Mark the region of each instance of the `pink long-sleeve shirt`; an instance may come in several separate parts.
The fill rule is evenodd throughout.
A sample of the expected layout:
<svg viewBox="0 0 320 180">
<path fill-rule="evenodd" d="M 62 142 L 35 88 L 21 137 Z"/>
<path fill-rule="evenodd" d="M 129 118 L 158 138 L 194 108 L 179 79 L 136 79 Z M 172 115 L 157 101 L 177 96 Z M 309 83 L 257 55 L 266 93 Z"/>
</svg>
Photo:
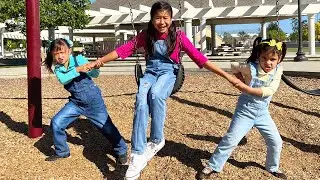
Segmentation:
<svg viewBox="0 0 320 180">
<path fill-rule="evenodd" d="M 174 61 L 172 62 L 179 63 L 179 48 L 180 38 L 181 40 L 181 49 L 186 52 L 189 57 L 197 64 L 199 68 L 202 68 L 205 62 L 209 61 L 208 60 L 202 53 L 197 50 L 186 36 L 182 31 L 178 31 L 177 36 L 176 45 L 174 50 L 170 56 L 170 59 Z M 137 49 L 141 47 L 145 48 L 146 50 L 146 33 L 147 32 L 143 31 L 136 36 L 136 37 L 129 41 L 125 44 L 117 48 L 116 51 L 118 55 L 121 59 L 124 59 L 129 56 L 133 54 L 135 50 L 135 42 L 137 41 L 136 47 Z M 166 33 L 164 34 L 159 34 L 157 38 L 159 40 L 164 40 L 167 38 L 168 34 Z"/>
</svg>

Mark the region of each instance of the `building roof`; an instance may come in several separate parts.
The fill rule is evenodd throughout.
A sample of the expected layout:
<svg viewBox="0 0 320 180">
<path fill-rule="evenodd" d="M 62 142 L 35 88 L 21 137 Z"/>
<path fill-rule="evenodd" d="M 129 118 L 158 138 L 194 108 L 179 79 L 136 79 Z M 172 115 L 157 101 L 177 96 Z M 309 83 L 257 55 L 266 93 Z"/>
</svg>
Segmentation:
<svg viewBox="0 0 320 180">
<path fill-rule="evenodd" d="M 193 19 L 193 23 L 196 25 L 202 19 L 206 19 L 209 24 L 226 24 L 259 23 L 277 20 L 276 19 L 277 9 L 279 10 L 279 19 L 285 19 L 298 16 L 298 9 L 297 0 L 279 0 L 278 7 L 276 4 L 276 0 L 228 0 L 221 1 L 211 0 L 197 0 L 189 1 L 169 0 L 168 2 L 172 5 L 174 13 L 173 18 L 174 21 L 181 19 Z M 131 24 L 130 8 L 129 1 L 132 8 L 133 19 L 135 23 L 146 23 L 151 19 L 149 14 L 152 4 L 156 1 L 147 0 L 98 0 L 93 4 L 91 6 L 91 10 L 87 12 L 92 16 L 92 19 L 88 26 L 103 26 L 117 24 Z M 320 4 L 319 0 L 304 0 L 302 3 L 301 10 L 303 15 L 312 14 L 320 13 Z M 179 9 L 181 12 L 182 16 L 180 17 Z"/>
</svg>

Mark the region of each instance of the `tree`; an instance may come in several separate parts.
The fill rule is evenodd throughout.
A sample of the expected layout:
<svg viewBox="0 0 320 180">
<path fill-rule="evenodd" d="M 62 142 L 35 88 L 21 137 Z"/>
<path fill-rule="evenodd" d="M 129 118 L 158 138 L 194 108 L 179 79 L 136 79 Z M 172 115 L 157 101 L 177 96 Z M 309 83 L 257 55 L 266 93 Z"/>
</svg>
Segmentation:
<svg viewBox="0 0 320 180">
<path fill-rule="evenodd" d="M 298 18 L 292 18 L 291 21 L 292 28 L 293 32 L 291 33 L 289 37 L 291 41 L 296 41 L 297 43 L 298 39 L 299 25 L 299 23 Z M 308 40 L 308 29 L 307 20 L 303 20 L 302 23 L 302 41 Z"/>
<path fill-rule="evenodd" d="M 267 28 L 267 37 L 269 38 L 276 39 L 280 41 L 282 41 L 286 40 L 286 34 L 279 26 L 277 22 L 273 22 L 269 23 L 269 24 Z"/>
<path fill-rule="evenodd" d="M 315 23 L 315 29 L 316 33 L 315 31 L 316 40 L 320 41 L 320 21 L 319 21 Z"/>
<path fill-rule="evenodd" d="M 244 43 L 246 40 L 250 38 L 250 36 L 244 31 L 240 31 L 238 34 L 240 41 L 242 41 Z"/>
<path fill-rule="evenodd" d="M 224 32 L 223 36 L 223 40 L 225 44 L 233 44 L 233 39 L 234 39 L 230 33 L 226 32 Z"/>
<path fill-rule="evenodd" d="M 68 26 L 75 29 L 83 29 L 89 22 L 89 16 L 84 11 L 89 9 L 89 0 L 40 0 L 40 28 L 41 30 L 52 27 L 63 26 Z M 11 31 L 19 29 L 21 32 L 25 33 L 26 27 L 25 19 L 26 14 L 25 9 L 25 0 L 0 0 L 0 22 L 5 22 L 7 19 L 6 25 L 8 30 Z"/>
</svg>

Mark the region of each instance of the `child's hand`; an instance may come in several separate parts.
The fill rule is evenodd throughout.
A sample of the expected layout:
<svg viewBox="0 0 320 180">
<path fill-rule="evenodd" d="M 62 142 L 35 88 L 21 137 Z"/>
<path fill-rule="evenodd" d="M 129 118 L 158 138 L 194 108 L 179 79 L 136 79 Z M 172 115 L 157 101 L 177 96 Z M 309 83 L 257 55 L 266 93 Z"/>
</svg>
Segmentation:
<svg viewBox="0 0 320 180">
<path fill-rule="evenodd" d="M 92 69 L 90 65 L 88 64 L 90 63 L 80 66 L 77 67 L 77 71 L 80 72 L 84 72 L 85 73 L 91 70 Z"/>
<path fill-rule="evenodd" d="M 244 77 L 243 77 L 242 73 L 238 72 L 240 73 L 237 73 L 233 74 L 240 80 L 245 83 Z"/>
<path fill-rule="evenodd" d="M 239 79 L 235 77 L 231 76 L 229 76 L 228 79 L 231 84 L 236 87 L 241 83 L 243 82 Z"/>
<path fill-rule="evenodd" d="M 102 65 L 103 67 L 103 64 L 101 60 L 99 59 L 93 62 L 91 62 L 87 64 L 92 70 L 94 68 L 99 69 Z"/>
<path fill-rule="evenodd" d="M 91 62 L 86 64 L 89 68 L 94 69 L 92 68 L 96 68 L 96 62 L 94 61 L 95 62 Z"/>
<path fill-rule="evenodd" d="M 101 59 L 97 59 L 95 62 L 95 68 L 99 68 L 103 66 L 104 64 Z"/>
</svg>

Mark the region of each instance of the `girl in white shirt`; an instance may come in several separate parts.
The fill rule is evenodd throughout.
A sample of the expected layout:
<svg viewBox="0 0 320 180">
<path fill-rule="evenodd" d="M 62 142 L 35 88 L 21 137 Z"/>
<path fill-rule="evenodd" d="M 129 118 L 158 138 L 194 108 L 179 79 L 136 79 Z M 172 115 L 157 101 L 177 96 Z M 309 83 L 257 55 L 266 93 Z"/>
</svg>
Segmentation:
<svg viewBox="0 0 320 180">
<path fill-rule="evenodd" d="M 211 175 L 211 174 L 221 172 L 225 163 L 242 138 L 245 136 L 252 127 L 256 127 L 264 138 L 267 146 L 267 154 L 265 167 L 268 172 L 277 177 L 283 179 L 287 179 L 286 175 L 279 170 L 280 156 L 282 145 L 282 140 L 275 124 L 271 117 L 268 109 L 272 96 L 276 91 L 279 86 L 283 70 L 280 62 L 284 59 L 286 52 L 286 43 L 278 42 L 272 39 L 261 40 L 263 39 L 259 37 L 255 39 L 252 53 L 246 64 L 233 63 L 231 66 L 232 71 L 235 75 L 237 77 L 243 81 L 234 86 L 243 92 L 242 93 L 239 98 L 235 112 L 233 116 L 232 121 L 228 130 L 211 157 L 207 166 L 198 175 L 198 179 L 202 179 Z"/>
</svg>

